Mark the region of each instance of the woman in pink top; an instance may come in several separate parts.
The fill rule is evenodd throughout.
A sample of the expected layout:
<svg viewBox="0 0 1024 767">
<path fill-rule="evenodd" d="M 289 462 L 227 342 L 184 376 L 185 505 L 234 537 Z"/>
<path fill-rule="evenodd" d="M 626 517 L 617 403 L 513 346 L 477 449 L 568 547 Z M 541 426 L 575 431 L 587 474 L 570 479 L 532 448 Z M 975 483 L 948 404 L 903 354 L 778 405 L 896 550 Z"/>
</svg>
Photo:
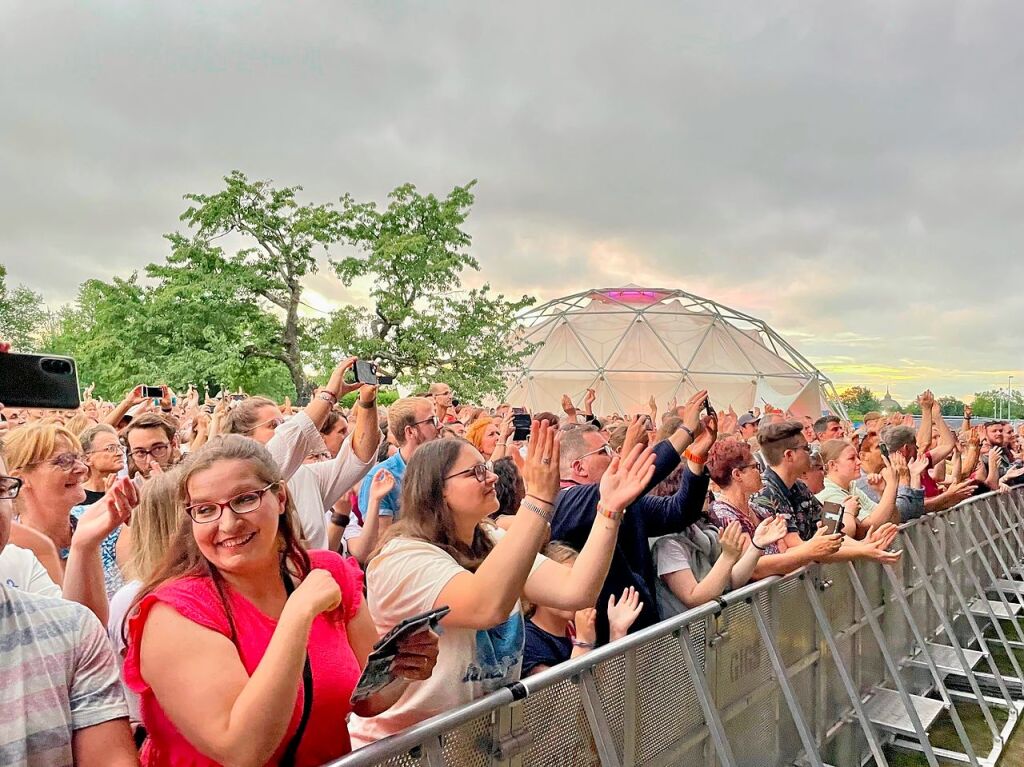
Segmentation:
<svg viewBox="0 0 1024 767">
<path fill-rule="evenodd" d="M 142 718 L 149 735 L 142 752 L 143 765 L 322 765 L 352 750 L 345 721 L 352 708 L 348 700 L 378 635 L 362 598 L 362 576 L 358 566 L 329 551 L 305 552 L 296 538 L 293 507 L 275 462 L 263 446 L 251 439 L 233 435 L 214 441 L 190 456 L 180 468 L 179 491 L 191 522 L 184 518 L 160 571 L 141 589 L 127 620 L 126 684 L 140 695 Z M 395 667 L 402 679 L 354 706 L 363 717 L 381 713 L 402 695 L 408 681 L 428 679 L 437 658 L 437 636 L 422 632 L 403 643 Z"/>
</svg>

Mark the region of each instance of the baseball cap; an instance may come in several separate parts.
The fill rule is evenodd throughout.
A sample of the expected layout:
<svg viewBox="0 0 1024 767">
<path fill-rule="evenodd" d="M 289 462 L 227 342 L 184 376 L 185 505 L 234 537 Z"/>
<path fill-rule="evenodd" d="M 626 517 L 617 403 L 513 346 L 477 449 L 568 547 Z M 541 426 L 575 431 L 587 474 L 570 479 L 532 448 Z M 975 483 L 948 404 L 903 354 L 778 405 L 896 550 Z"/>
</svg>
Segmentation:
<svg viewBox="0 0 1024 767">
<path fill-rule="evenodd" d="M 882 413 L 878 411 L 870 411 L 865 413 L 863 417 L 863 421 L 875 420 L 883 417 Z"/>
<path fill-rule="evenodd" d="M 754 416 L 750 413 L 746 413 L 738 418 L 737 425 L 740 427 L 753 423 L 754 424 L 758 423 L 760 419 Z"/>
</svg>

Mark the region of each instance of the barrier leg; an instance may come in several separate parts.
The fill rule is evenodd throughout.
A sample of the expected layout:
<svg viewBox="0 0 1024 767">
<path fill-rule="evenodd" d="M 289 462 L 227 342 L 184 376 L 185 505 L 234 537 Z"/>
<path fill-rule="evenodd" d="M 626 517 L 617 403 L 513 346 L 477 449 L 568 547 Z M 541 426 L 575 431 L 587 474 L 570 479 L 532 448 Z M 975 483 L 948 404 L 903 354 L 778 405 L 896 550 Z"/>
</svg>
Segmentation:
<svg viewBox="0 0 1024 767">
<path fill-rule="evenodd" d="M 593 669 L 588 667 L 577 677 L 582 701 L 593 738 L 597 748 L 602 767 L 621 767 L 616 748 L 611 736 L 610 730 L 596 686 Z"/>
<path fill-rule="evenodd" d="M 791 713 L 809 763 L 814 767 L 824 767 L 815 739 L 808 725 L 791 683 L 783 660 L 768 626 L 759 602 L 754 599 L 746 599 L 747 603 L 751 605 L 753 616 L 772 665 L 778 682 Z"/>
<path fill-rule="evenodd" d="M 839 648 L 817 592 L 816 587 L 805 574 L 799 577 L 804 583 L 809 602 L 815 615 L 816 620 L 832 656 L 841 680 L 866 738 L 877 767 L 888 767 L 888 763 L 882 750 L 881 745 L 873 726 L 868 717 L 859 693 L 849 672 L 842 660 Z"/>
<path fill-rule="evenodd" d="M 937 758 L 929 740 L 901 676 L 899 667 L 889 651 L 888 644 L 862 582 L 852 561 L 847 563 L 847 571 L 856 596 L 865 614 L 866 619 L 878 646 L 884 662 L 902 700 L 930 765 Z M 942 690 L 941 696 L 949 710 L 959 737 L 972 764 L 978 764 L 958 714 L 945 692 L 944 686 L 939 681 L 939 686 Z M 928 648 L 922 648 L 926 654 Z"/>
<path fill-rule="evenodd" d="M 720 717 L 714 704 L 710 691 L 689 632 L 688 627 L 682 627 L 677 635 L 679 639 L 688 671 L 704 715 L 720 765 L 724 767 L 736 767 L 736 762 L 729 743 Z"/>
<path fill-rule="evenodd" d="M 968 524 L 963 527 L 974 548 L 981 554 L 978 558 L 981 562 L 984 570 L 990 581 L 995 592 L 1004 606 L 1007 613 L 1007 617 L 1012 623 L 1019 641 L 1024 647 L 1024 634 L 1017 616 L 1015 615 L 1003 589 L 996 588 L 995 583 L 998 579 L 988 559 L 984 554 L 971 526 Z M 996 543 L 983 521 L 981 527 L 1000 566 L 1008 573 L 1008 570 Z M 965 548 L 955 535 L 951 535 L 959 547 L 970 577 L 978 585 L 978 580 L 968 559 Z M 1024 610 L 1024 597 L 1019 590 L 1015 590 L 1017 605 Z M 1019 665 L 1015 663 L 1014 667 L 1018 679 L 1024 680 Z M 947 520 L 947 524 L 951 527 L 957 524 L 952 520 Z M 987 599 L 987 590 L 983 589 L 983 599 Z M 1012 653 L 1011 660 L 1016 662 L 1016 656 Z"/>
<path fill-rule="evenodd" d="M 914 565 L 922 575 L 922 584 L 939 617 L 951 645 L 958 647 L 959 643 L 945 607 L 930 581 L 931 574 L 926 570 L 922 558 L 910 536 L 903 536 L 904 549 L 909 554 Z M 949 580 L 959 601 L 961 610 L 978 643 L 979 649 L 985 652 L 985 657 L 996 683 L 1008 709 L 1014 709 L 1013 699 L 987 647 L 985 638 L 953 578 L 947 567 L 944 572 Z"/>
<path fill-rule="evenodd" d="M 1024 561 L 1024 544 L 1020 532 L 1021 525 L 1024 524 L 1019 505 L 1020 493 L 1015 492 L 1008 495 L 1001 495 L 996 500 L 996 507 L 1003 523 L 1001 527 L 1003 537 L 1012 536 L 1016 544 L 1016 549 L 1007 539 L 1007 545 L 1010 550 L 1016 552 L 1012 555 L 1016 565 Z"/>
</svg>

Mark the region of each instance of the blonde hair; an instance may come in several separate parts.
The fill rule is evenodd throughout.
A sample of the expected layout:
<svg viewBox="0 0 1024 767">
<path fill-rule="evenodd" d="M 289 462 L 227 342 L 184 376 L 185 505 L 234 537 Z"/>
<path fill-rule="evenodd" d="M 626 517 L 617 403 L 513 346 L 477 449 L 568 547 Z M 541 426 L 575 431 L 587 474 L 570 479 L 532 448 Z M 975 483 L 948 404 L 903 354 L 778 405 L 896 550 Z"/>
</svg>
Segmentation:
<svg viewBox="0 0 1024 767">
<path fill-rule="evenodd" d="M 171 472 L 152 476 L 143 486 L 138 507 L 132 515 L 132 553 L 125 572 L 132 579 L 145 582 L 151 578 L 166 555 L 171 541 L 180 527 L 190 524 L 188 516 L 180 512 L 181 502 L 177 473 Z"/>
<path fill-rule="evenodd" d="M 79 412 L 73 417 L 67 421 L 65 425 L 67 429 L 77 436 L 81 435 L 87 430 L 96 425 L 97 418 L 83 412 Z"/>
<path fill-rule="evenodd" d="M 81 452 L 81 444 L 77 436 L 65 427 L 55 422 L 39 421 L 30 424 L 26 424 L 10 432 L 3 445 L 3 455 L 9 471 L 13 473 L 23 471 L 32 465 L 47 460 L 58 450 L 61 442 L 65 442 L 72 451 Z"/>
<path fill-rule="evenodd" d="M 433 408 L 432 400 L 422 397 L 408 397 L 396 400 L 389 408 L 387 417 L 389 432 L 398 447 L 404 446 L 406 440 L 405 429 L 412 426 L 416 420 L 416 409 L 425 404 Z"/>
<path fill-rule="evenodd" d="M 267 405 L 277 407 L 277 403 L 268 398 L 260 396 L 253 396 L 239 402 L 229 411 L 224 421 L 224 429 L 227 434 L 250 434 L 261 422 L 258 411 Z"/>
</svg>

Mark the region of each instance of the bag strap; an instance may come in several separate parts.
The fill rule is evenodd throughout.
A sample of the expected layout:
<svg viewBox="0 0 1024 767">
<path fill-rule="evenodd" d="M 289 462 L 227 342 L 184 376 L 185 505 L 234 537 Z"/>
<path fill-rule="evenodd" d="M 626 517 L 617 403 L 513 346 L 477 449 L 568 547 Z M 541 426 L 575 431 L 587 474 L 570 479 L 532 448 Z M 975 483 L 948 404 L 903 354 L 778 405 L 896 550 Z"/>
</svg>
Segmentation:
<svg viewBox="0 0 1024 767">
<path fill-rule="evenodd" d="M 288 743 L 279 763 L 283 767 L 293 767 L 297 751 L 309 720 L 313 703 L 313 680 L 310 659 L 306 651 L 302 673 L 303 685 L 303 708 L 298 726 Z M 280 570 L 287 596 L 291 596 L 295 589 L 286 567 L 285 561 L 282 559 Z"/>
</svg>

